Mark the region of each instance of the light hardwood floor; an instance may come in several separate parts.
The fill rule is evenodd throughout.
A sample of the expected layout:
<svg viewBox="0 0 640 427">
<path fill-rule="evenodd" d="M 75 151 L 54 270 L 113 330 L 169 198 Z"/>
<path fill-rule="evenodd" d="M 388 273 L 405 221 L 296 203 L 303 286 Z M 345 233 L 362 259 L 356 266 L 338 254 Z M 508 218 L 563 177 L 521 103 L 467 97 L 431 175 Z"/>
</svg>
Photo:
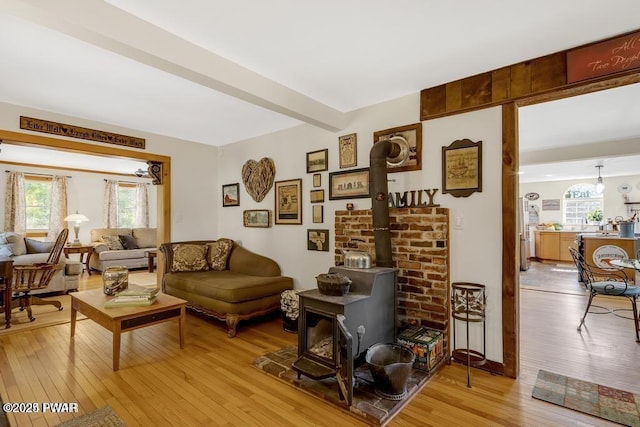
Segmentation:
<svg viewBox="0 0 640 427">
<path fill-rule="evenodd" d="M 0 337 L 0 394 L 5 402 L 78 402 L 81 414 L 109 404 L 129 426 L 184 425 L 188 426 L 221 425 L 333 426 L 362 425 L 358 420 L 327 404 L 268 376 L 250 365 L 257 356 L 296 343 L 296 335 L 284 332 L 278 316 L 259 322 L 242 322 L 236 338 L 226 338 L 226 325 L 188 315 L 184 350 L 179 349 L 176 323 L 169 322 L 123 334 L 120 371 L 111 370 L 111 334 L 91 320 L 79 320 L 74 341 L 69 339 L 69 325 L 58 325 Z M 398 426 L 507 426 L 613 425 L 602 420 L 532 399 L 531 393 L 538 369 L 545 369 L 640 393 L 640 373 L 636 366 L 640 358 L 639 345 L 635 343 L 631 321 L 608 315 L 590 315 L 582 335 L 575 330 L 584 304 L 584 296 L 525 290 L 521 294 L 522 371 L 517 381 L 472 369 L 472 388 L 466 388 L 466 367 L 455 364 L 445 366 L 389 425 Z M 72 414 L 35 413 L 9 415 L 12 426 L 48 426 L 72 418 Z M 100 287 L 100 278 L 96 275 L 82 282 L 82 288 Z M 607 306 L 629 307 L 629 302 L 624 301 L 606 301 Z"/>
</svg>

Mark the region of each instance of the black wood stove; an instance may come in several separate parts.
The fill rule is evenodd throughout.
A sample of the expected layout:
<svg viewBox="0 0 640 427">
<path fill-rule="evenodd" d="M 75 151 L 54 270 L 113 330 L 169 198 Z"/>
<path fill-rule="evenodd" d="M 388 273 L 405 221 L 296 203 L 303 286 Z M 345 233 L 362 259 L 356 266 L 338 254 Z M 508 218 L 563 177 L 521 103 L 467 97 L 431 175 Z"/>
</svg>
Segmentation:
<svg viewBox="0 0 640 427">
<path fill-rule="evenodd" d="M 378 267 L 363 269 L 340 267 L 331 267 L 328 273 L 339 273 L 348 277 L 352 280 L 349 292 L 343 296 L 333 296 L 321 294 L 317 288 L 299 293 L 298 344 L 298 358 L 291 367 L 299 373 L 314 379 L 322 379 L 335 376 L 338 380 L 343 398 L 351 404 L 354 366 L 370 346 L 377 343 L 395 343 L 396 321 L 396 290 L 397 270 L 392 268 Z"/>
</svg>

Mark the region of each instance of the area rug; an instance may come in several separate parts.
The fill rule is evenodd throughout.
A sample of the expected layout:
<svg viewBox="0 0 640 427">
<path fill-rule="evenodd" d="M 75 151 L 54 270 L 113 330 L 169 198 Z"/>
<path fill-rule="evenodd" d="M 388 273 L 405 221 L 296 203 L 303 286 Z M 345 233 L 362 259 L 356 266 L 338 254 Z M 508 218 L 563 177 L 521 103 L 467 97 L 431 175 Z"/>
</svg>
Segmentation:
<svg viewBox="0 0 640 427">
<path fill-rule="evenodd" d="M 59 427 L 126 427 L 125 423 L 121 420 L 112 408 L 108 404 L 91 412 L 61 423 L 56 426 Z"/>
<path fill-rule="evenodd" d="M 314 380 L 303 375 L 298 379 L 297 373 L 290 367 L 297 357 L 297 346 L 290 346 L 259 357 L 253 362 L 253 366 L 278 379 L 288 383 L 305 392 L 337 407 L 349 414 L 373 425 L 386 425 L 424 386 L 428 381 L 430 377 L 429 373 L 414 369 L 407 383 L 407 396 L 401 400 L 391 400 L 383 398 L 376 394 L 372 376 L 366 366 L 361 366 L 355 369 L 355 377 L 353 403 L 350 407 L 340 400 L 337 381 L 334 377 L 323 380 Z"/>
<path fill-rule="evenodd" d="M 11 327 L 5 330 L 4 323 L 4 315 L 1 316 L 0 323 L 0 336 L 3 336 L 29 330 L 51 326 L 70 322 L 71 298 L 69 295 L 59 295 L 43 298 L 45 300 L 56 300 L 62 303 L 63 310 L 59 311 L 54 305 L 38 305 L 32 306 L 32 311 L 35 319 L 32 323 L 29 319 L 26 311 L 21 311 L 17 308 L 12 311 L 11 320 Z M 87 319 L 84 315 L 78 313 L 77 320 Z"/>
<path fill-rule="evenodd" d="M 640 426 L 640 394 L 633 393 L 545 371 L 540 369 L 531 397 L 544 401 L 624 425 L 631 426 Z"/>
</svg>

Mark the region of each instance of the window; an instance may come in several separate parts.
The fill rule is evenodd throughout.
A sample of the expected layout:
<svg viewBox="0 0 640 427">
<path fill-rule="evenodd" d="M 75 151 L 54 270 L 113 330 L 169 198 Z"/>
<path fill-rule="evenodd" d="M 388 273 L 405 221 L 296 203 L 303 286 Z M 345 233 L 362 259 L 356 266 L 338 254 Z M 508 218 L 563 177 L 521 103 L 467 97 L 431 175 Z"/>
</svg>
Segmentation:
<svg viewBox="0 0 640 427">
<path fill-rule="evenodd" d="M 582 183 L 571 186 L 566 192 L 564 196 L 564 224 L 580 225 L 585 224 L 588 213 L 597 207 L 600 211 L 604 211 L 603 204 L 603 195 L 596 192 L 595 185 L 591 184 Z"/>
<path fill-rule="evenodd" d="M 125 228 L 132 228 L 136 226 L 136 207 L 137 203 L 136 188 L 135 184 L 118 183 L 118 226 Z"/>
<path fill-rule="evenodd" d="M 50 177 L 25 176 L 26 221 L 26 227 L 29 234 L 41 232 L 46 232 L 49 228 L 49 224 L 51 205 L 52 181 Z"/>
</svg>

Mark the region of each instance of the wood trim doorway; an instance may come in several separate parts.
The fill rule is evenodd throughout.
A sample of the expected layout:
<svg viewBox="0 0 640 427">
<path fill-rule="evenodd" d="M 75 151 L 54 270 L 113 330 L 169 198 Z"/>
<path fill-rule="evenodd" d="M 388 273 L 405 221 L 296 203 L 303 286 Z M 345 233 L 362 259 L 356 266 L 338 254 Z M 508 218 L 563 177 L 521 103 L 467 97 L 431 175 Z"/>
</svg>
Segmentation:
<svg viewBox="0 0 640 427">
<path fill-rule="evenodd" d="M 0 141 L 10 142 L 17 145 L 44 147 L 64 151 L 90 155 L 147 161 L 152 161 L 162 163 L 162 184 L 157 186 L 157 239 L 158 243 L 170 241 L 171 235 L 171 158 L 167 156 L 146 152 L 92 144 L 19 132 L 0 130 Z M 158 259 L 158 277 L 160 277 L 162 261 Z"/>
</svg>

